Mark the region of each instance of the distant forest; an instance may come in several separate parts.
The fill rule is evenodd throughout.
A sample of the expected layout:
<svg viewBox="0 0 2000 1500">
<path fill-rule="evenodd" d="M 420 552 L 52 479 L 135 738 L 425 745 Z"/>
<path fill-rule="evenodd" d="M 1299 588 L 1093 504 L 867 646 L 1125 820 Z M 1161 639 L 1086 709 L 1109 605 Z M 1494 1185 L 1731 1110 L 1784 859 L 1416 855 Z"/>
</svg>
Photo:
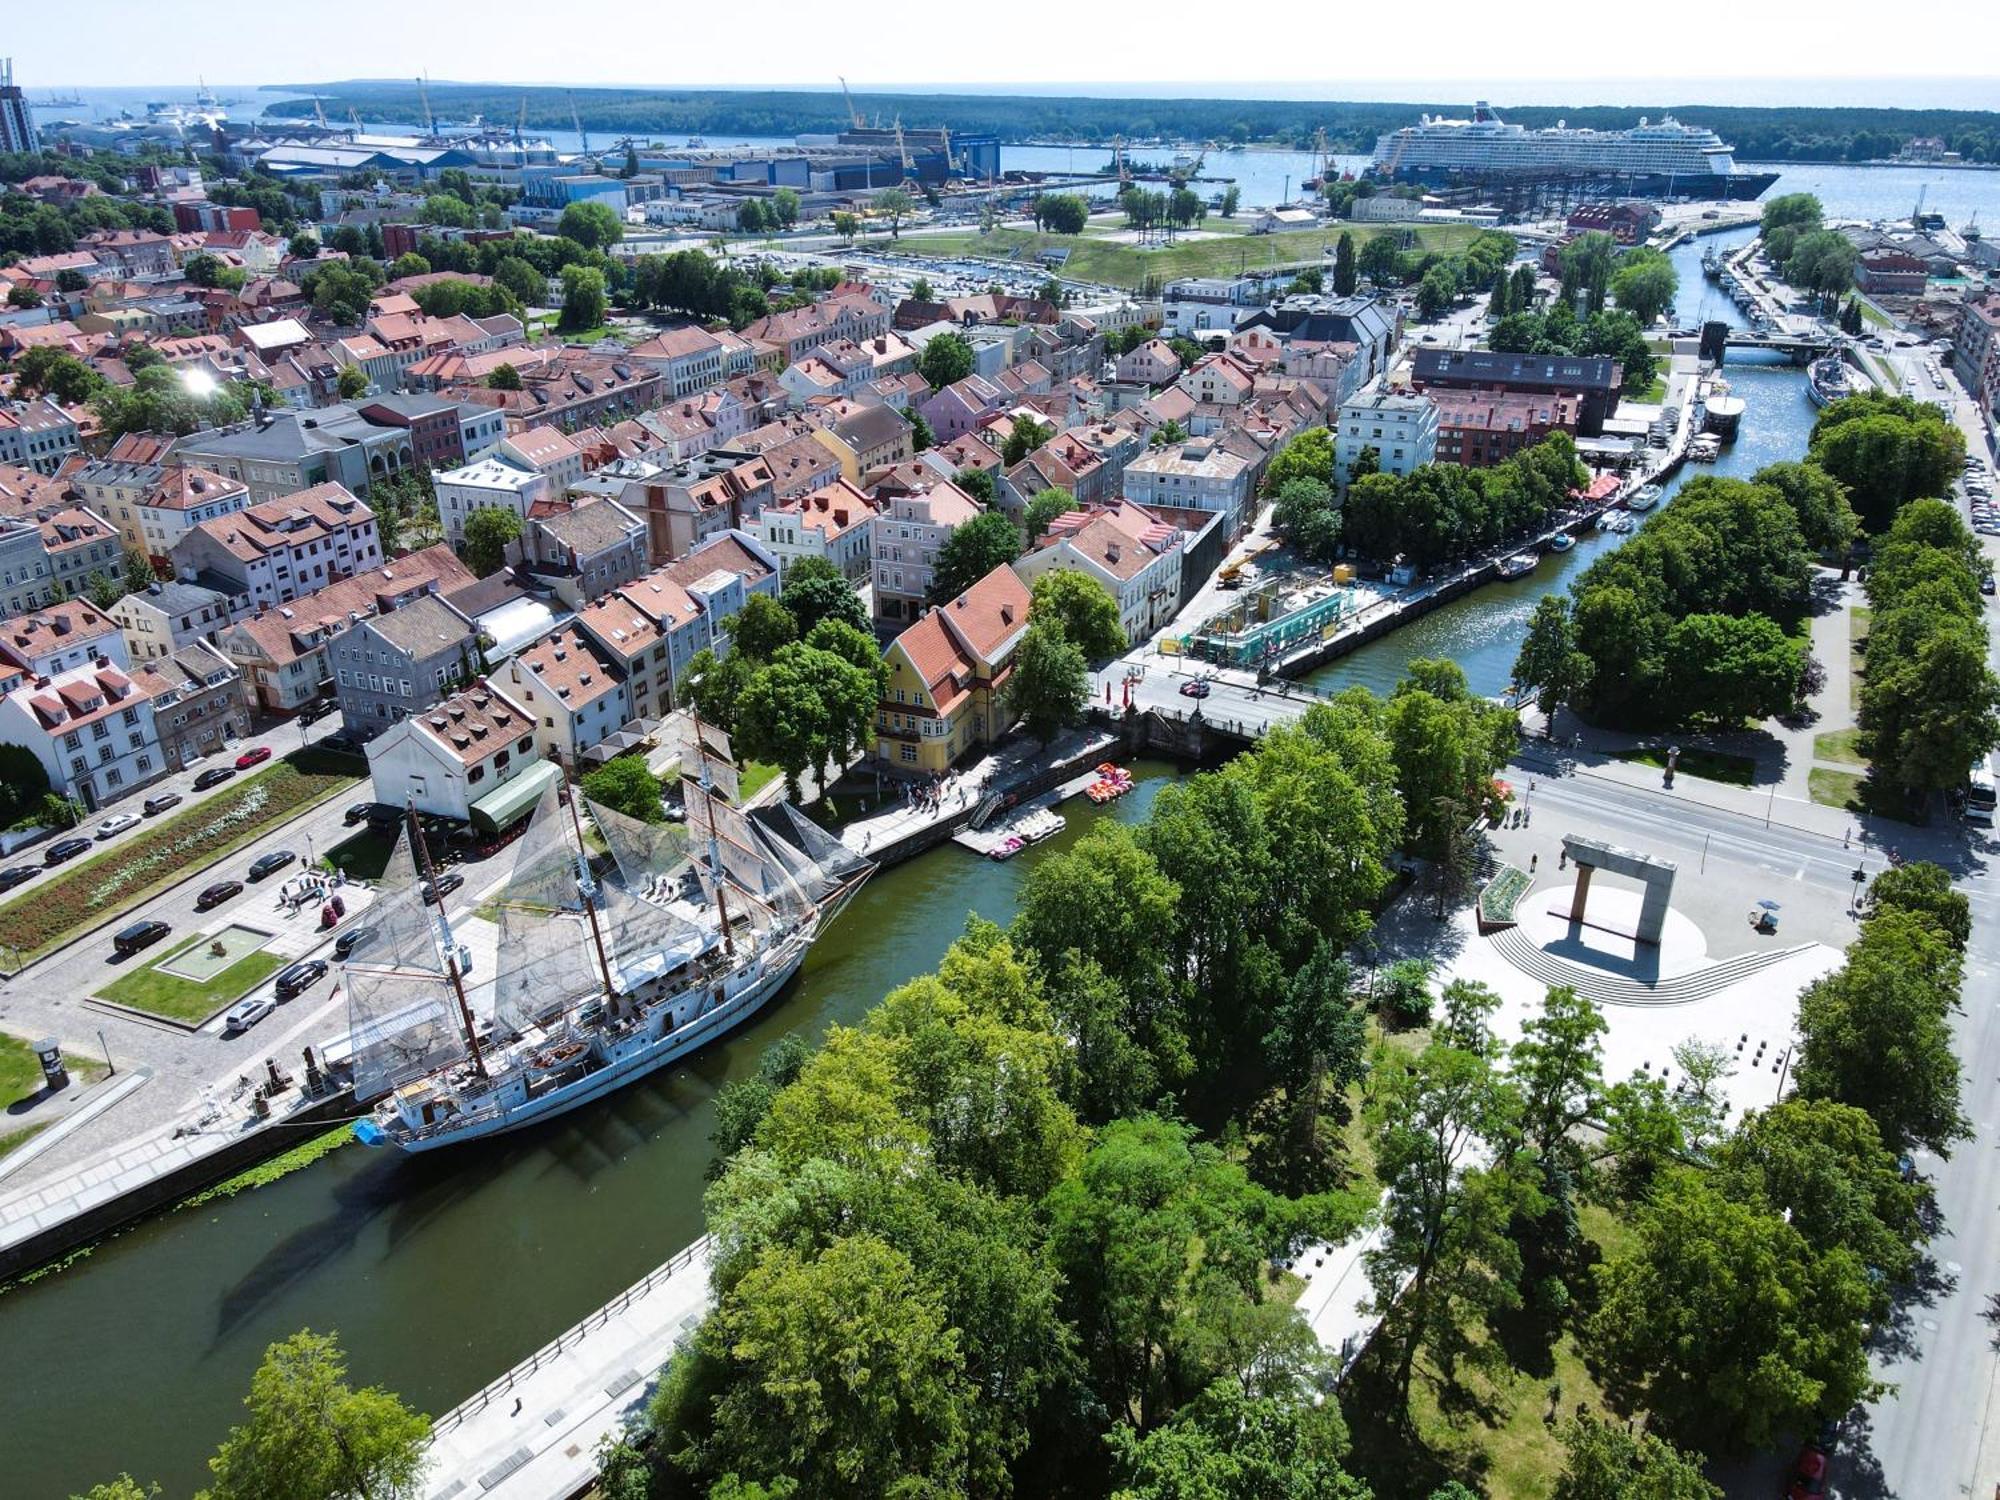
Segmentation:
<svg viewBox="0 0 2000 1500">
<path fill-rule="evenodd" d="M 1321 126 L 1338 152 L 1368 153 L 1380 133 L 1414 122 L 1423 112 L 1465 116 L 1469 100 L 1404 104 L 1202 99 L 1122 99 L 1033 96 L 856 94 L 856 105 L 868 120 L 999 136 L 1002 140 L 1107 141 L 1113 136 L 1309 146 Z M 513 87 L 433 82 L 428 89 L 439 118 L 461 123 L 474 115 L 511 128 L 526 101 L 528 126 L 541 130 L 571 128 L 572 102 L 586 129 L 618 135 L 774 136 L 836 132 L 849 122 L 838 92 Z M 1614 130 L 1669 112 L 1688 123 L 1709 126 L 1737 148 L 1738 160 L 1801 161 L 1864 160 L 1892 155 L 1913 137 L 1939 137 L 1970 161 L 2000 162 L 2000 114 L 1979 111 L 1840 108 L 1762 108 L 1663 105 L 1651 107 L 1502 107 L 1503 117 L 1533 127 L 1558 123 Z M 330 119 L 344 119 L 352 107 L 369 121 L 421 124 L 421 108 L 415 83 L 364 81 L 285 87 L 318 91 Z M 310 118 L 310 98 L 274 104 L 267 114 Z"/>
</svg>

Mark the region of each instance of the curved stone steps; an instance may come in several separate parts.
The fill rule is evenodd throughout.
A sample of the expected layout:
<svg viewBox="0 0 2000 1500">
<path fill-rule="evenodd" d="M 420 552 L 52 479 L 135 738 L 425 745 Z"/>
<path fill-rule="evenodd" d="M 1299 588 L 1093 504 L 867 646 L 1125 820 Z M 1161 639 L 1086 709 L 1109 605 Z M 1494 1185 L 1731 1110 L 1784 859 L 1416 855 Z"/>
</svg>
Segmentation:
<svg viewBox="0 0 2000 1500">
<path fill-rule="evenodd" d="M 1548 987 L 1567 986 L 1599 1004 L 1642 1006 L 1684 1005 L 1701 1000 L 1806 949 L 1809 945 L 1753 951 L 1652 983 L 1620 976 L 1595 967 L 1545 952 L 1515 926 L 1489 936 L 1487 940 L 1515 967 Z"/>
</svg>

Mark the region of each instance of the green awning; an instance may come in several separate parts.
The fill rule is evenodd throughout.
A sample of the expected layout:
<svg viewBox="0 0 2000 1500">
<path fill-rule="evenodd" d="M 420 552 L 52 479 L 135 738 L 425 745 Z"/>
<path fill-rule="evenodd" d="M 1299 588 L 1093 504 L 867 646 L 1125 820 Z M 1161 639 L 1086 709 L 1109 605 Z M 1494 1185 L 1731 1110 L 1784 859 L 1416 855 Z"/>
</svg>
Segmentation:
<svg viewBox="0 0 2000 1500">
<path fill-rule="evenodd" d="M 560 780 L 562 772 L 556 763 L 544 760 L 471 805 L 473 824 L 494 832 L 502 832 L 529 813 L 547 788 Z"/>
</svg>

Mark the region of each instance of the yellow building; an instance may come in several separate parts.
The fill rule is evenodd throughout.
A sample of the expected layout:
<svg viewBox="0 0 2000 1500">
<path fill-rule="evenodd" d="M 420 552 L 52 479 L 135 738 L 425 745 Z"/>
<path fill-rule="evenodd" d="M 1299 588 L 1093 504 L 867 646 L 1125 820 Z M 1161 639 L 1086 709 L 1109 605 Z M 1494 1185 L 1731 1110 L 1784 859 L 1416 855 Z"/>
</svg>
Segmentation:
<svg viewBox="0 0 2000 1500">
<path fill-rule="evenodd" d="M 924 773 L 941 772 L 975 746 L 994 743 L 1011 724 L 1001 700 L 1013 653 L 1027 627 L 1030 591 L 1009 566 L 1001 565 L 947 604 L 930 608 L 892 643 L 885 658 L 891 672 L 878 713 L 876 753 L 893 767 Z"/>
</svg>

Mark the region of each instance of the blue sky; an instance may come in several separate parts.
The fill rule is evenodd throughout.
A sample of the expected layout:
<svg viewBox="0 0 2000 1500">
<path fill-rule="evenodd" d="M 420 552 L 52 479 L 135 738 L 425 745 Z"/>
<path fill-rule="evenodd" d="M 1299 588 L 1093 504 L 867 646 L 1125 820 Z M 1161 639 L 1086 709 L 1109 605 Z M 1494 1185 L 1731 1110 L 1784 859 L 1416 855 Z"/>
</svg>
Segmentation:
<svg viewBox="0 0 2000 1500">
<path fill-rule="evenodd" d="M 2000 58 L 2000 11 L 1987 0 L 1929 0 L 1878 49 L 1883 8 L 1854 0 L 1786 0 L 1760 6 L 1495 7 L 1490 0 L 1430 0 L 1405 10 L 1280 0 L 1240 9 L 1181 0 L 1142 8 L 1035 0 L 970 5 L 887 0 L 846 7 L 828 0 L 768 0 L 753 9 L 689 4 L 559 7 L 537 0 L 344 0 L 333 8 L 251 6 L 231 0 L 99 0 L 83 29 L 63 6 L 14 0 L 1 41 L 26 87 L 190 83 L 197 73 L 230 86 L 418 74 L 477 81 L 833 87 L 839 73 L 859 87 L 993 87 L 1018 81 L 1020 91 L 1413 99 L 1481 93 L 1498 101 L 1616 103 L 1663 98 L 1722 103 L 1836 103 L 2000 109 L 2000 79 L 1968 80 L 1966 58 Z M 1866 78 L 1873 61 L 1902 76 Z"/>
</svg>

